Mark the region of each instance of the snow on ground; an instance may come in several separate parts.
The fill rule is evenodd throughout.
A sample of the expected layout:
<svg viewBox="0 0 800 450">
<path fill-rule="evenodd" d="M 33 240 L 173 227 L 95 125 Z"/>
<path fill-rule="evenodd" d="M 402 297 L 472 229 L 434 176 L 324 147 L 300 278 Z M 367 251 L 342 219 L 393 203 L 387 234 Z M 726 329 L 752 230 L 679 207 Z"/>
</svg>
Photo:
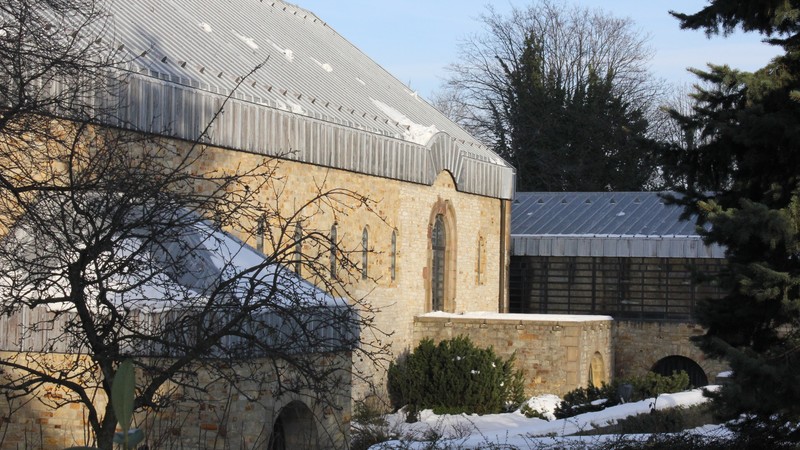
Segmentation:
<svg viewBox="0 0 800 450">
<path fill-rule="evenodd" d="M 655 399 L 651 399 L 619 405 L 600 411 L 582 414 L 574 417 L 549 421 L 536 418 L 527 418 L 518 410 L 512 413 L 485 415 L 436 415 L 430 409 L 420 412 L 418 422 L 411 424 L 405 423 L 405 413 L 397 413 L 386 416 L 388 429 L 400 436 L 413 436 L 417 442 L 412 442 L 408 439 L 384 442 L 371 447 L 372 450 L 399 448 L 408 449 L 429 448 L 425 438 L 437 433 L 444 437 L 439 443 L 440 448 L 485 448 L 490 443 L 511 447 L 528 448 L 535 444 L 542 447 L 562 445 L 566 442 L 594 444 L 603 439 L 617 439 L 619 436 L 568 436 L 576 433 L 616 423 L 621 418 L 650 412 Z M 676 407 L 687 407 L 707 402 L 700 388 L 684 392 L 659 395 L 654 403 L 658 410 Z M 530 406 L 550 417 L 560 399 L 554 394 L 531 398 L 528 402 Z M 713 435 L 727 433 L 722 425 L 699 427 L 691 432 Z M 715 389 L 713 385 L 704 389 Z"/>
</svg>

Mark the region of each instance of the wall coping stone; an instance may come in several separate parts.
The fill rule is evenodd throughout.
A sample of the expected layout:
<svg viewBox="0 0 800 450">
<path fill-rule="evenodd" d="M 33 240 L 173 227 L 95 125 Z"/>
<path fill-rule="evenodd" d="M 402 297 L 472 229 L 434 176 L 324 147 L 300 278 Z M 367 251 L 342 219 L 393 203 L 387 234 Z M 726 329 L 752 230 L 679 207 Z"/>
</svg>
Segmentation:
<svg viewBox="0 0 800 450">
<path fill-rule="evenodd" d="M 530 314 L 508 313 L 480 312 L 470 312 L 458 314 L 441 312 L 437 311 L 415 316 L 415 322 L 431 323 L 438 322 L 445 320 L 449 322 L 477 323 L 486 324 L 525 324 L 538 323 L 545 324 L 549 326 L 562 324 L 566 326 L 580 324 L 598 324 L 611 323 L 615 320 L 610 316 L 604 315 L 572 315 L 550 314 Z"/>
</svg>

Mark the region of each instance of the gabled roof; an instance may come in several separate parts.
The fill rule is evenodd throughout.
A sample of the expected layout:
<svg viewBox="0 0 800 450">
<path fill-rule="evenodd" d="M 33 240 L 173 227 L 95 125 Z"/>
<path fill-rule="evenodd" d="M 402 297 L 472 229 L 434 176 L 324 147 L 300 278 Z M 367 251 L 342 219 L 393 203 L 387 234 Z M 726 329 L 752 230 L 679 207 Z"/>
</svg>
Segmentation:
<svg viewBox="0 0 800 450">
<path fill-rule="evenodd" d="M 676 205 L 668 205 L 663 194 L 677 194 L 652 192 L 525 192 L 516 194 L 512 207 L 511 233 L 512 237 L 512 254 L 520 256 L 621 256 L 644 257 L 703 257 L 724 258 L 724 250 L 717 245 L 707 246 L 703 243 L 693 220 L 681 220 L 682 208 Z"/>
<path fill-rule="evenodd" d="M 122 235 L 115 237 L 101 256 L 92 261 L 96 269 L 88 269 L 82 288 L 90 297 L 102 297 L 105 301 L 85 304 L 92 314 L 108 314 L 104 309 L 111 305 L 121 312 L 136 311 L 136 319 L 125 319 L 125 341 L 134 355 L 171 354 L 167 344 L 145 339 L 140 347 L 139 337 L 129 328 L 140 324 L 145 336 L 153 330 L 148 328 L 169 321 L 194 328 L 192 320 L 181 320 L 183 313 L 193 319 L 201 314 L 212 320 L 229 320 L 225 317 L 238 314 L 241 305 L 253 308 L 240 327 L 252 329 L 260 342 L 288 352 L 328 351 L 350 351 L 359 342 L 358 312 L 344 298 L 335 297 L 228 233 L 200 220 L 195 214 L 181 210 L 166 212 L 163 223 L 118 229 Z M 4 272 L 0 274 L 0 299 L 23 299 L 36 307 L 18 301 L 5 309 L 14 319 L 0 321 L 0 350 L 42 351 L 37 346 L 48 341 L 48 352 L 73 352 L 78 344 L 67 332 L 64 337 L 50 341 L 40 339 L 49 329 L 63 330 L 77 311 L 76 304 L 63 300 L 75 286 L 67 278 L 67 270 L 79 256 L 73 251 L 97 238 L 85 220 L 95 217 L 90 205 L 80 214 L 69 212 L 74 197 L 55 193 L 40 200 L 37 205 L 39 216 L 33 220 L 33 224 L 57 223 L 49 233 L 42 232 L 41 226 L 33 225 L 26 215 L 16 222 L 13 231 L 1 239 L 2 255 L 12 255 L 10 259 L 3 259 Z M 234 330 L 223 338 L 223 346 L 244 345 L 247 341 Z M 193 339 L 192 334 L 182 329 L 165 329 L 182 339 Z M 49 318 L 45 314 L 57 312 L 57 316 Z M 42 327 L 40 321 L 47 321 L 48 327 Z M 102 220 L 91 224 L 96 227 Z"/>
<path fill-rule="evenodd" d="M 123 120 L 153 132 L 166 127 L 177 137 L 194 139 L 227 94 L 234 95 L 212 131 L 211 143 L 246 151 L 275 154 L 295 152 L 291 157 L 306 162 L 430 185 L 441 170 L 451 171 L 461 191 L 511 199 L 514 171 L 506 162 L 426 102 L 309 11 L 282 1 L 230 0 L 223 2 L 215 0 L 111 0 L 108 5 L 111 16 L 109 27 L 112 45 L 127 62 L 124 68 L 136 74 L 123 96 L 131 106 L 121 114 Z"/>
</svg>

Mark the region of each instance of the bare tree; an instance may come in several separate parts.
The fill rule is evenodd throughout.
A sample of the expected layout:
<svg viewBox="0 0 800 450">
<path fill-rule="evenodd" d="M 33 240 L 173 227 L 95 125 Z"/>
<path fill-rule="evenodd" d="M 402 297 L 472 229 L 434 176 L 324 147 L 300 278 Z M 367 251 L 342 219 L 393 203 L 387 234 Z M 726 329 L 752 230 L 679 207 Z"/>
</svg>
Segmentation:
<svg viewBox="0 0 800 450">
<path fill-rule="evenodd" d="M 46 388 L 56 388 L 61 395 L 35 398 L 55 409 L 74 403 L 85 407 L 92 440 L 102 448 L 110 448 L 117 421 L 112 407 L 96 398 L 108 398 L 119 362 L 132 357 L 140 370 L 135 400 L 137 410 L 158 410 L 175 402 L 178 391 L 184 399 L 201 394 L 204 387 L 195 374 L 202 370 L 241 386 L 242 381 L 269 388 L 274 397 L 290 392 L 308 396 L 335 409 L 341 404 L 341 386 L 348 384 L 350 351 L 372 361 L 386 354 L 380 343 L 361 343 L 360 331 L 382 334 L 371 326 L 374 312 L 366 299 L 353 296 L 346 286 L 359 269 L 351 250 L 316 226 L 318 217 L 359 213 L 380 218 L 376 204 L 357 192 L 328 186 L 324 179 L 300 204 L 287 208 L 278 159 L 262 158 L 245 167 L 209 168 L 208 160 L 219 150 L 203 146 L 204 134 L 194 142 L 178 142 L 144 132 L 102 126 L 114 114 L 114 85 L 126 79 L 116 55 L 101 45 L 107 26 L 101 3 L 93 1 L 13 0 L 0 6 L 0 180 L 0 312 L 21 321 L 16 335 L 7 337 L 23 347 L 16 357 L 0 360 L 0 389 L 9 398 L 22 398 Z M 222 230 L 237 229 L 244 235 L 263 235 L 262 254 Z M 337 275 L 330 274 L 330 254 L 336 255 Z M 298 263 L 311 284 L 294 273 Z M 64 353 L 60 358 L 46 357 L 53 352 Z"/>
<path fill-rule="evenodd" d="M 616 189 L 629 187 L 615 184 L 627 179 L 642 185 L 646 182 L 652 169 L 645 160 L 630 167 L 617 166 L 598 169 L 597 165 L 614 160 L 620 163 L 634 159 L 621 148 L 633 146 L 632 153 L 641 153 L 649 119 L 658 103 L 660 88 L 649 72 L 648 64 L 651 54 L 646 35 L 639 31 L 629 19 L 617 18 L 602 11 L 570 6 L 547 0 L 541 0 L 526 8 L 513 8 L 508 15 L 502 15 L 490 7 L 482 18 L 485 31 L 467 38 L 461 45 L 458 62 L 449 66 L 450 76 L 438 97 L 448 99 L 448 110 L 459 112 L 453 118 L 513 163 L 518 168 L 518 182 L 521 189 L 533 188 L 551 190 L 596 188 L 607 184 Z M 607 143 L 589 154 L 569 154 L 603 140 L 598 133 L 608 133 Z M 583 185 L 574 181 L 607 172 L 609 179 Z M 591 133 L 585 132 L 587 124 L 597 124 L 599 128 Z M 537 177 L 544 182 L 540 183 L 530 181 Z M 646 172 L 640 176 L 630 176 L 637 172 Z"/>
</svg>

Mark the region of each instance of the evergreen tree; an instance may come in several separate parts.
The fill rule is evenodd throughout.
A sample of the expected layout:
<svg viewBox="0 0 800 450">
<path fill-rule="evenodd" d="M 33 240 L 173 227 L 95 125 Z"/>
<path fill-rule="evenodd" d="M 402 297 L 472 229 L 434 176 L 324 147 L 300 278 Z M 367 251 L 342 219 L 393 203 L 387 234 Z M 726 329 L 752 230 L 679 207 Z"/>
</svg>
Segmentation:
<svg viewBox="0 0 800 450">
<path fill-rule="evenodd" d="M 654 174 L 655 164 L 650 155 L 650 143 L 645 137 L 648 124 L 641 109 L 633 107 L 615 89 L 615 72 L 608 68 L 604 76 L 599 75 L 599 67 L 592 66 L 571 90 L 566 88 L 564 80 L 558 72 L 548 71 L 541 39 L 531 34 L 526 40 L 522 55 L 512 64 L 497 58 L 507 82 L 502 90 L 501 101 L 492 103 L 495 142 L 494 149 L 513 163 L 518 171 L 518 189 L 524 191 L 568 191 L 639 190 L 646 186 Z"/>
<path fill-rule="evenodd" d="M 496 137 L 495 150 L 514 164 L 518 172 L 518 190 L 561 190 L 562 169 L 556 161 L 557 157 L 553 150 L 563 146 L 559 139 L 565 118 L 565 94 L 550 76 L 546 75 L 542 48 L 533 35 L 526 39 L 524 50 L 512 67 L 505 61 L 498 59 L 507 82 L 498 106 L 492 103 L 492 110 L 495 126 L 494 136 Z"/>
<path fill-rule="evenodd" d="M 724 301 L 704 302 L 696 317 L 708 330 L 699 342 L 709 354 L 726 357 L 734 371 L 733 383 L 722 390 L 717 399 L 729 414 L 753 413 L 764 419 L 800 421 L 800 246 L 800 44 L 800 2 L 784 0 L 713 0 L 702 10 L 692 15 L 674 13 L 683 28 L 702 29 L 709 34 L 728 33 L 738 27 L 761 33 L 772 43 L 784 47 L 785 53 L 754 73 L 741 72 L 726 66 L 710 66 L 708 71 L 694 71 L 707 86 L 695 92 L 696 107 L 691 115 L 680 116 L 686 128 L 700 127 L 703 139 L 689 150 L 675 154 L 670 176 L 687 180 L 685 205 L 710 225 L 703 232 L 707 241 L 725 245 L 729 267 L 719 282 L 729 291 Z"/>
<path fill-rule="evenodd" d="M 647 69 L 650 52 L 646 45 L 646 39 L 635 30 L 630 20 L 616 18 L 598 10 L 574 7 L 550 0 L 537 0 L 526 9 L 513 8 L 506 17 L 488 7 L 488 14 L 482 17 L 487 32 L 464 41 L 459 62 L 450 66 L 449 90 L 439 97 L 444 108 L 453 113 L 452 117 L 517 167 L 517 190 L 564 191 L 635 190 L 649 187 L 657 174 L 656 165 L 651 158 L 653 146 L 647 138 L 651 104 L 660 91 Z"/>
</svg>

